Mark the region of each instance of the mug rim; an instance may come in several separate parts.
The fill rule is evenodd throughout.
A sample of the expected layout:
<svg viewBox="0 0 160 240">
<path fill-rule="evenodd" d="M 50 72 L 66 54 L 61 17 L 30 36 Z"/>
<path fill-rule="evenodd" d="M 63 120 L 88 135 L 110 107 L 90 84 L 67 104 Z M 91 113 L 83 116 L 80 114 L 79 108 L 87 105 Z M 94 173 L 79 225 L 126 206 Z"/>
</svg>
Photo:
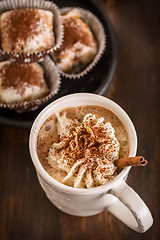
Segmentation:
<svg viewBox="0 0 160 240">
<path fill-rule="evenodd" d="M 73 93 L 75 94 L 70 94 L 62 97 L 56 100 L 51 103 L 41 111 L 34 121 L 34 122 L 31 128 L 29 139 L 29 146 L 30 154 L 31 158 L 36 170 L 47 184 L 51 185 L 50 186 L 60 190 L 60 191 L 68 193 L 74 195 L 93 195 L 106 192 L 111 189 L 116 185 L 120 183 L 128 174 L 131 168 L 132 167 L 127 167 L 122 170 L 113 180 L 111 180 L 106 184 L 99 186 L 91 188 L 77 188 L 71 187 L 59 182 L 49 175 L 45 170 L 41 164 L 37 154 L 36 146 L 37 140 L 37 136 L 40 128 L 47 118 L 55 112 L 53 111 L 46 117 L 47 113 L 49 113 L 52 108 L 61 102 L 63 102 L 68 99 L 73 98 L 78 98 L 80 99 L 89 98 L 93 100 L 93 96 L 96 103 L 96 99 L 103 103 L 105 102 L 111 105 L 108 107 L 106 106 L 110 111 L 111 106 L 115 108 L 113 110 L 111 109 L 112 112 L 117 115 L 117 117 L 121 120 L 122 116 L 120 117 L 114 112 L 119 111 L 125 120 L 125 125 L 123 120 L 123 123 L 126 128 L 126 123 L 130 126 L 127 127 L 130 129 L 130 135 L 132 135 L 132 140 L 134 143 L 129 153 L 129 156 L 134 156 L 136 155 L 137 147 L 137 136 L 135 128 L 131 120 L 125 111 L 115 102 L 106 97 L 91 93 Z M 58 110 L 65 108 L 66 107 L 62 107 Z M 82 105 L 78 105 L 76 106 L 86 105 L 84 104 L 80 104 Z M 92 104 L 85 104 L 87 105 L 91 105 Z M 93 104 L 92 105 L 97 105 L 95 104 L 97 103 Z"/>
</svg>

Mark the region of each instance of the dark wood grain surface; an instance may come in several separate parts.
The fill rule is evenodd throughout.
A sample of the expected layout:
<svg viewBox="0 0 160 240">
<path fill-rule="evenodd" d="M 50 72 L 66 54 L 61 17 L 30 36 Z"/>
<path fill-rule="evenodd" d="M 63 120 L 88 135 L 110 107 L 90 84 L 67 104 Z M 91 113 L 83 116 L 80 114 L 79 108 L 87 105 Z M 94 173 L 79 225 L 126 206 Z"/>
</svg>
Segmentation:
<svg viewBox="0 0 160 240">
<path fill-rule="evenodd" d="M 135 125 L 138 136 L 138 155 L 143 155 L 149 162 L 147 166 L 143 168 L 132 168 L 127 181 L 137 192 L 147 204 L 151 211 L 154 219 L 154 224 L 146 233 L 140 234 L 135 232 L 124 225 L 109 213 L 104 212 L 92 217 L 73 217 L 62 212 L 52 205 L 46 197 L 37 180 L 36 173 L 30 158 L 28 147 L 28 142 L 29 130 L 11 128 L 0 126 L 0 239 L 3 240 L 48 240 L 52 239 L 65 240 L 101 240 L 105 239 L 122 240 L 128 239 L 133 240 L 137 239 L 152 240 L 156 240 L 160 239 L 160 191 L 159 183 L 160 175 L 160 30 L 160 1 L 150 0 L 101 0 L 100 4 L 104 7 L 114 27 L 116 33 L 118 44 L 118 64 L 116 73 L 113 81 L 105 96 L 115 101 L 129 114 Z"/>
</svg>

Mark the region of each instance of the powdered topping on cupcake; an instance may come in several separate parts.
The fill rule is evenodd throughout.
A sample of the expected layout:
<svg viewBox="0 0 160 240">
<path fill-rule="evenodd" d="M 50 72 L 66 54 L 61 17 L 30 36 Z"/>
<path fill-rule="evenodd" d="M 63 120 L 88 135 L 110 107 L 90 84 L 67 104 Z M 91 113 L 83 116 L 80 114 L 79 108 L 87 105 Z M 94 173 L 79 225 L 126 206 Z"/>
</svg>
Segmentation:
<svg viewBox="0 0 160 240">
<path fill-rule="evenodd" d="M 49 90 L 49 89 L 45 81 L 43 74 L 43 70 L 41 66 L 37 63 L 25 64 L 16 64 L 9 61 L 5 61 L 0 63 L 0 102 L 5 103 L 22 102 L 32 100 L 39 98 L 41 98 L 47 94 L 48 94 Z"/>
<path fill-rule="evenodd" d="M 53 58 L 56 63 L 56 64 L 61 71 L 68 73 L 76 73 L 81 71 L 88 64 L 92 61 L 95 56 L 97 52 L 97 44 L 91 31 L 88 25 L 82 20 L 79 12 L 75 9 L 74 9 L 63 15 L 62 16 L 63 20 L 64 32 L 64 40 L 60 49 L 59 49 L 53 54 Z"/>
<path fill-rule="evenodd" d="M 114 166 L 114 162 L 119 156 L 119 143 L 115 135 L 115 131 L 110 122 L 104 123 L 104 117 L 96 118 L 96 116 L 92 114 L 87 114 L 84 118 L 82 122 L 75 120 L 67 119 L 65 115 L 59 116 L 61 115 L 56 114 L 57 118 L 57 122 L 59 126 L 57 128 L 59 132 L 60 139 L 57 143 L 53 143 L 49 151 L 47 159 L 49 164 L 55 168 L 66 173 L 66 175 L 62 181 L 64 183 L 70 186 L 80 188 L 88 188 L 97 186 L 102 185 L 106 183 L 116 175 L 116 167 Z"/>
<path fill-rule="evenodd" d="M 1 42 L 3 50 L 7 52 L 14 52 L 18 53 L 23 52 L 27 53 L 32 52 L 36 52 L 45 50 L 49 49 L 54 46 L 55 41 L 53 31 L 53 19 L 54 17 L 52 12 L 47 10 L 37 9 L 16 9 L 5 12 L 1 14 Z"/>
</svg>

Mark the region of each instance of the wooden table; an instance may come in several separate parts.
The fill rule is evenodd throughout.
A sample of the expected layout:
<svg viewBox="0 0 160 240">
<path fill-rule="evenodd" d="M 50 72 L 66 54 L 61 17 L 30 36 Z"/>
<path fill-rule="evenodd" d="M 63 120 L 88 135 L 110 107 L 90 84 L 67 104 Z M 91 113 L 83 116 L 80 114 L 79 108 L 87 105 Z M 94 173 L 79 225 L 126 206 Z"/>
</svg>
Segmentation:
<svg viewBox="0 0 160 240">
<path fill-rule="evenodd" d="M 160 161 L 160 76 L 160 34 L 159 30 L 160 18 L 160 1 L 148 0 L 103 0 L 99 3 L 103 5 L 115 29 L 118 42 L 118 67 L 113 81 L 108 91 L 105 96 L 117 102 L 129 114 L 135 125 L 138 136 L 138 155 L 143 155 L 148 159 L 149 163 L 145 168 L 132 168 L 128 178 L 128 182 L 137 192 L 147 204 L 151 211 L 154 219 L 154 224 L 146 233 L 142 234 L 137 233 L 131 230 L 110 214 L 106 212 L 90 217 L 76 217 L 65 214 L 52 205 L 46 197 L 37 180 L 36 173 L 30 158 L 28 147 L 28 142 L 29 130 L 12 128 L 0 126 L 0 240 L 45 240 L 55 239 L 62 240 L 98 240 L 109 239 L 118 240 L 133 239 L 158 240 L 160 233 L 160 189 L 159 185 Z"/>
</svg>

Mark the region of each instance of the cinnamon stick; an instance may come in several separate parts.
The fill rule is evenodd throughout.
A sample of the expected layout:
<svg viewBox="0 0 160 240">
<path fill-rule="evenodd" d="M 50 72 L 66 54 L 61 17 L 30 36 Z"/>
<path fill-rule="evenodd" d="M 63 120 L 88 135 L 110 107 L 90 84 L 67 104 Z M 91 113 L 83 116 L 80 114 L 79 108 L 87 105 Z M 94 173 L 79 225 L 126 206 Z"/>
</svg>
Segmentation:
<svg viewBox="0 0 160 240">
<path fill-rule="evenodd" d="M 137 156 L 135 157 L 131 157 L 121 158 L 117 160 L 114 161 L 114 165 L 119 168 L 124 168 L 130 166 L 145 166 L 147 164 L 147 160 L 143 158 L 145 157 L 141 156 Z"/>
</svg>

